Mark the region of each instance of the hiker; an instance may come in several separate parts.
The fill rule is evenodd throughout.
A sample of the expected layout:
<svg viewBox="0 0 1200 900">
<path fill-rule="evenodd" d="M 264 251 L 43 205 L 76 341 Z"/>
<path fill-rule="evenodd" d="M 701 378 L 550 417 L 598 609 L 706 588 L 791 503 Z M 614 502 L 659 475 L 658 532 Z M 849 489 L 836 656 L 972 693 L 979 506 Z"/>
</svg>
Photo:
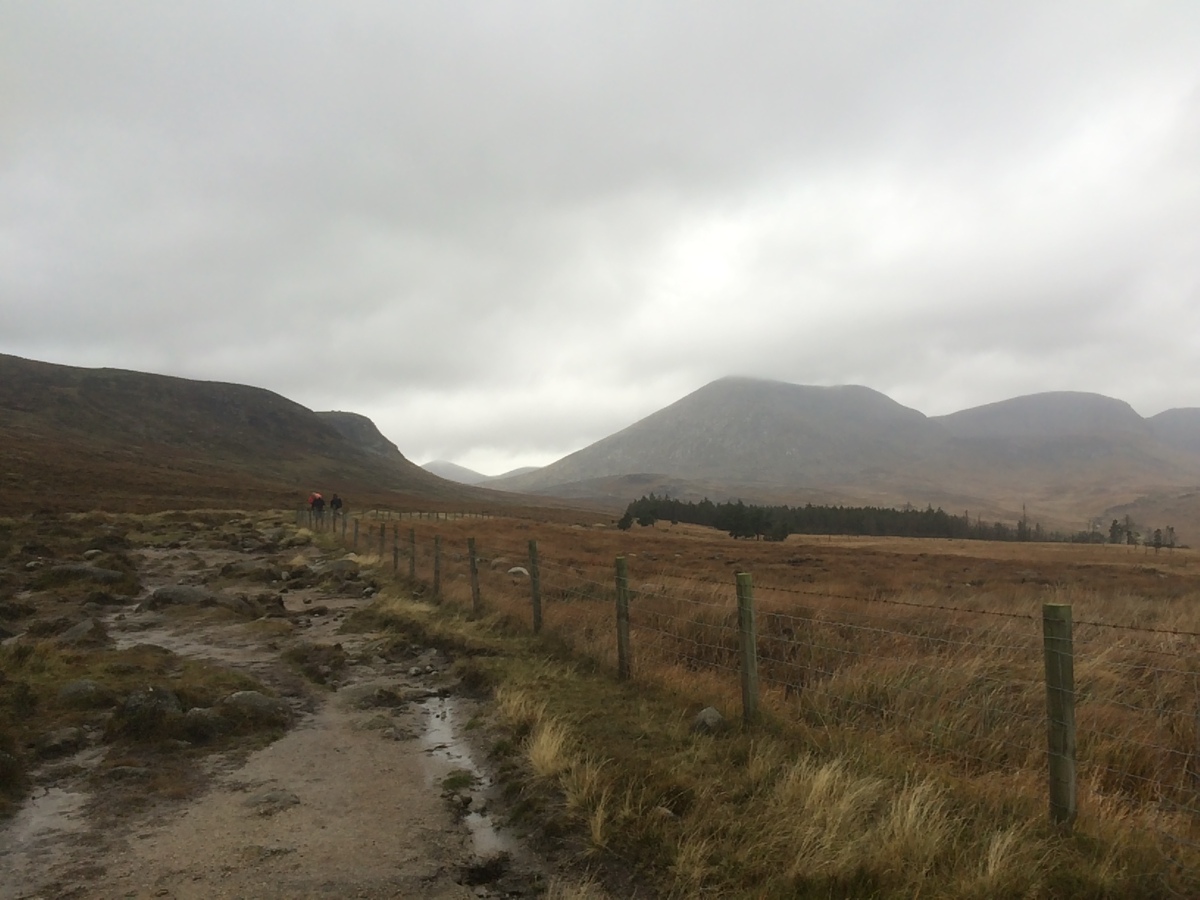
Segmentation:
<svg viewBox="0 0 1200 900">
<path fill-rule="evenodd" d="M 322 495 L 318 492 L 314 492 L 310 497 L 310 503 L 315 520 L 320 523 L 323 519 L 323 514 L 325 506 L 325 501 Z"/>
<path fill-rule="evenodd" d="M 343 507 L 343 502 L 339 495 L 335 493 L 330 502 L 330 508 L 335 518 L 339 514 L 340 514 Z"/>
</svg>

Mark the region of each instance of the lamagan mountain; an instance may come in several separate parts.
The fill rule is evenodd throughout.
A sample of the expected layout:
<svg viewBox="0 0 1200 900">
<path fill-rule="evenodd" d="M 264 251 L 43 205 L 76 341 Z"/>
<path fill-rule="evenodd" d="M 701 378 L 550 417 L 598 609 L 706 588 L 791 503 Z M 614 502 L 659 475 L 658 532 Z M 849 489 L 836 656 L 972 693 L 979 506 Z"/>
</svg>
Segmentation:
<svg viewBox="0 0 1200 900">
<path fill-rule="evenodd" d="M 114 369 L 75 368 L 0 355 L 0 468 L 4 481 L 5 508 L 14 511 L 105 508 L 137 510 L 197 506 L 284 506 L 302 501 L 312 489 L 343 493 L 351 503 L 419 501 L 424 504 L 482 502 L 499 496 L 442 480 L 411 463 L 366 417 L 344 412 L 315 412 L 272 392 L 242 385 L 200 381 Z"/>
<path fill-rule="evenodd" d="M 1025 510 L 1048 526 L 1080 531 L 1104 516 L 1136 510 L 1138 517 L 1173 516 L 1156 522 L 1200 535 L 1200 409 L 1173 410 L 1145 419 L 1122 401 L 1091 393 L 1055 392 L 1020 397 L 943 416 L 929 417 L 862 386 L 816 387 L 732 376 L 715 381 L 622 430 L 533 473 L 492 481 L 493 487 L 599 501 L 634 498 L 650 491 L 687 499 L 737 500 L 764 503 L 840 503 L 889 506 L 936 505 L 957 513 L 1014 521 Z"/>
</svg>

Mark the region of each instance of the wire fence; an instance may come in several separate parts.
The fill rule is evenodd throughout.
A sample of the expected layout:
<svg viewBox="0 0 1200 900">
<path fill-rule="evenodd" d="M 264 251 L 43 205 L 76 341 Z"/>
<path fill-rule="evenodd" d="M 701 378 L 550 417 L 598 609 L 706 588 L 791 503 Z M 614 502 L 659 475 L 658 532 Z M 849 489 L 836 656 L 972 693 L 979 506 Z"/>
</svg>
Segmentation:
<svg viewBox="0 0 1200 900">
<path fill-rule="evenodd" d="M 743 717 L 751 722 L 764 712 L 823 737 L 837 733 L 874 739 L 886 752 L 969 778 L 983 778 L 1048 802 L 1052 820 L 1068 828 L 1078 813 L 1126 817 L 1194 856 L 1200 842 L 1200 633 L 1071 619 L 1069 606 L 1054 603 L 1035 614 L 869 595 L 857 596 L 765 579 L 753 586 L 747 609 L 731 574 L 724 582 L 686 560 L 647 555 L 603 563 L 560 539 L 549 554 L 526 534 L 468 541 L 470 514 L 378 514 L 373 518 L 332 517 L 312 525 L 329 530 L 349 548 L 376 556 L 430 598 L 472 612 L 499 616 L 512 627 L 537 631 L 620 676 L 660 681 L 735 709 L 740 692 Z M 1054 620 L 1064 617 L 1066 631 L 1053 636 Z M 454 533 L 435 533 L 455 521 Z"/>
</svg>

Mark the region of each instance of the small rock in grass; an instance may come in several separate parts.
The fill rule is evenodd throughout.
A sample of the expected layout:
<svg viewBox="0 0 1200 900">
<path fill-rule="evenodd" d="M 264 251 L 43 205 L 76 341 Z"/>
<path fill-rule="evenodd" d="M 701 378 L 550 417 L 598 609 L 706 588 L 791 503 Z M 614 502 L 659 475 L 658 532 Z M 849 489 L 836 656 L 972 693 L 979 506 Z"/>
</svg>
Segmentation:
<svg viewBox="0 0 1200 900">
<path fill-rule="evenodd" d="M 692 732 L 712 734 L 722 730 L 725 726 L 725 719 L 718 710 L 710 706 L 700 711 L 692 720 L 691 727 Z"/>
</svg>

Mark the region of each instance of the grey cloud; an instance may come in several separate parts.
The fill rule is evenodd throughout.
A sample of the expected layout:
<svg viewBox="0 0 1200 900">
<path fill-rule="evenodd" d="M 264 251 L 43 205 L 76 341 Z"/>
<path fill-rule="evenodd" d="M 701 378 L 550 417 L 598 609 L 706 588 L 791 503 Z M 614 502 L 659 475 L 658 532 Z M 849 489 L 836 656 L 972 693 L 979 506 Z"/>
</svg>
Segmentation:
<svg viewBox="0 0 1200 900">
<path fill-rule="evenodd" d="M 0 100 L 0 350 L 68 363 L 121 366 L 259 384 L 315 407 L 353 408 L 373 415 L 411 456 L 546 456 L 602 436 L 713 378 L 734 372 L 820 383 L 865 382 L 932 413 L 1021 390 L 1100 389 L 1144 407 L 1200 404 L 1200 384 L 1188 374 L 1200 297 L 1200 62 L 1200 10 L 1192 4 L 865 4 L 523 3 L 444 4 L 219 2 L 131 3 L 12 3 L 0 13 L 0 77 L 13 88 Z"/>
</svg>

